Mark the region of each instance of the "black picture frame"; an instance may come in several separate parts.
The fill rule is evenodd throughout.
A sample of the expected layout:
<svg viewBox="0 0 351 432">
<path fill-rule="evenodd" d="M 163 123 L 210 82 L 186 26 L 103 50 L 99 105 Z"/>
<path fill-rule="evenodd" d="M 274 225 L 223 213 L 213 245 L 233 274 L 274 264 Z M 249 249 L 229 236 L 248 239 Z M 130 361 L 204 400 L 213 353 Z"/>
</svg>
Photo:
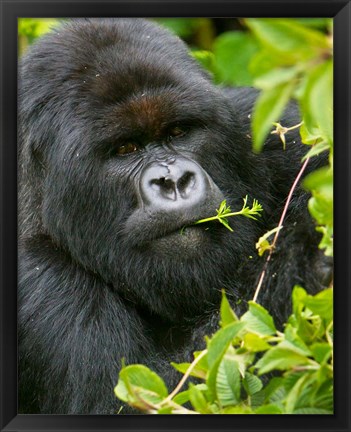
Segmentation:
<svg viewBox="0 0 351 432">
<path fill-rule="evenodd" d="M 350 192 L 350 76 L 351 5 L 347 0 L 295 0 L 197 1 L 193 0 L 133 1 L 97 1 L 36 1 L 0 0 L 1 12 L 1 145 L 0 149 L 1 181 L 0 210 L 1 214 L 0 248 L 1 306 L 1 372 L 0 425 L 1 431 L 103 431 L 107 430 L 122 431 L 246 431 L 278 430 L 283 431 L 351 431 L 350 410 L 350 287 L 350 221 L 351 217 Z M 335 135 L 335 194 L 335 348 L 335 415 L 235 416 L 231 415 L 221 416 L 208 415 L 172 416 L 163 415 L 155 416 L 99 416 L 17 415 L 17 406 L 17 198 L 16 111 L 17 97 L 17 17 L 79 17 L 85 16 L 184 17 L 334 17 L 335 65 L 334 75 Z"/>
</svg>

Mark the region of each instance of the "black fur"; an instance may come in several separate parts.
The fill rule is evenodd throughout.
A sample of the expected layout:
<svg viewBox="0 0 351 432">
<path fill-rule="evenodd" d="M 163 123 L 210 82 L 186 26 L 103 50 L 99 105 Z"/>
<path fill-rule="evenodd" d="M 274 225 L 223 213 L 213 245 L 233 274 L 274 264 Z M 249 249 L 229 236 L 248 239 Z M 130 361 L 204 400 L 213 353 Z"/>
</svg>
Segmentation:
<svg viewBox="0 0 351 432">
<path fill-rule="evenodd" d="M 301 156 L 307 151 L 300 143 L 298 132 L 289 133 L 286 152 L 277 136 L 269 136 L 263 154 L 253 155 L 250 134 L 250 116 L 257 93 L 252 89 L 223 89 L 215 87 L 207 75 L 188 54 L 186 47 L 179 39 L 151 22 L 135 19 L 94 19 L 71 21 L 40 40 L 23 59 L 20 66 L 19 106 L 20 180 L 19 204 L 20 220 L 19 289 L 20 411 L 24 413 L 115 413 L 119 406 L 113 392 L 123 356 L 127 364 L 144 363 L 161 373 L 171 389 L 180 376 L 167 365 L 170 360 L 186 361 L 193 350 L 203 347 L 203 335 L 216 329 L 222 287 L 239 314 L 253 295 L 264 261 L 255 251 L 255 243 L 260 235 L 276 226 L 290 188 L 300 168 Z M 300 188 L 295 194 L 259 299 L 281 325 L 289 313 L 291 289 L 297 282 L 313 293 L 322 288 L 323 255 L 317 249 L 319 239 L 306 208 L 308 195 Z M 230 218 L 233 234 L 218 223 L 188 228 L 181 233 L 182 226 L 213 214 L 224 197 L 233 210 L 240 210 L 244 195 L 258 199 L 265 211 L 257 222 L 242 217 Z M 284 125 L 291 126 L 300 122 L 296 109 L 292 105 L 281 120 Z M 118 154 L 119 145 L 138 145 L 138 151 L 124 155 Z M 322 163 L 322 159 L 314 158 L 308 170 Z M 174 127 L 182 131 L 169 138 Z M 168 172 L 177 179 L 169 181 Z"/>
</svg>

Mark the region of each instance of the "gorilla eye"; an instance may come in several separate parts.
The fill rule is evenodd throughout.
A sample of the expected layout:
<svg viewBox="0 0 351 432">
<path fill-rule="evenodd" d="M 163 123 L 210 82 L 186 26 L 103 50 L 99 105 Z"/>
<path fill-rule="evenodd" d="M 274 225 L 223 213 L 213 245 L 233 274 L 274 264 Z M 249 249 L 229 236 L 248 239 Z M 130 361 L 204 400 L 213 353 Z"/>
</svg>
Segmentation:
<svg viewBox="0 0 351 432">
<path fill-rule="evenodd" d="M 186 134 L 186 130 L 185 129 L 178 126 L 174 126 L 176 127 L 171 128 L 169 132 L 169 137 L 171 138 L 176 137 L 180 137 Z"/>
<path fill-rule="evenodd" d="M 118 147 L 117 152 L 118 155 L 124 155 L 129 154 L 135 152 L 139 150 L 139 148 L 136 144 L 132 142 L 129 142 L 125 144 Z"/>
</svg>

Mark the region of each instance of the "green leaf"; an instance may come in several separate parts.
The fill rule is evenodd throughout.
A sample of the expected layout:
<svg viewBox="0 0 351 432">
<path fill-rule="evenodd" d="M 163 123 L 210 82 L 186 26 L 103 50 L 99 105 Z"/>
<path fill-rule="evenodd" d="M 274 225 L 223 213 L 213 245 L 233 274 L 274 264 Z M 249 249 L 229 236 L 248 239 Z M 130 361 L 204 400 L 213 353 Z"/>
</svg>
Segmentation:
<svg viewBox="0 0 351 432">
<path fill-rule="evenodd" d="M 212 412 L 208 405 L 208 401 L 207 401 L 203 392 L 196 386 L 190 383 L 189 388 L 189 398 L 191 403 L 196 411 L 203 414 L 211 414 Z"/>
<path fill-rule="evenodd" d="M 143 409 L 148 408 L 148 404 L 156 404 L 161 402 L 168 394 L 167 388 L 163 380 L 154 372 L 145 366 L 141 365 L 131 365 L 122 368 L 119 375 L 119 380 L 114 390 L 117 397 L 123 401 L 127 402 L 136 407 Z"/>
<path fill-rule="evenodd" d="M 297 285 L 293 288 L 292 296 L 293 310 L 293 314 L 298 317 L 301 313 L 301 312 L 305 305 L 304 301 L 308 295 L 305 289 Z"/>
<path fill-rule="evenodd" d="M 331 200 L 333 199 L 333 174 L 332 170 L 328 167 L 324 167 L 317 170 L 308 175 L 304 180 L 303 185 L 305 188 L 311 191 L 317 191 L 323 194 L 327 198 Z"/>
<path fill-rule="evenodd" d="M 318 390 L 317 394 L 316 394 L 314 403 L 316 407 L 324 409 L 331 410 L 331 412 L 334 408 L 333 387 L 333 379 L 331 378 L 323 383 Z"/>
<path fill-rule="evenodd" d="M 188 368 L 190 367 L 191 363 L 186 362 L 184 363 L 177 363 L 171 362 L 171 365 L 178 371 L 184 374 L 185 374 Z"/>
<path fill-rule="evenodd" d="M 190 389 L 186 390 L 177 394 L 173 399 L 173 400 L 176 404 L 183 405 L 190 400 L 189 397 L 189 390 Z M 207 385 L 203 383 L 199 383 L 201 384 L 197 384 L 196 387 L 203 392 L 206 392 L 208 389 Z"/>
<path fill-rule="evenodd" d="M 249 64 L 254 54 L 258 51 L 258 47 L 257 43 L 251 34 L 236 31 L 224 33 L 216 38 L 213 49 L 214 53 L 217 71 L 217 76 L 220 82 L 240 86 L 248 86 L 252 85 L 252 77 L 249 71 Z"/>
<path fill-rule="evenodd" d="M 313 27 L 318 28 L 325 29 L 330 25 L 331 19 L 329 18 L 295 18 L 294 20 L 305 26 Z"/>
<path fill-rule="evenodd" d="M 259 52 L 255 54 L 249 64 L 249 70 L 251 74 L 254 78 L 257 78 L 264 74 L 268 73 L 277 68 L 282 67 L 287 67 L 291 66 L 291 59 L 282 58 L 281 56 L 273 56 L 271 51 L 263 47 Z"/>
<path fill-rule="evenodd" d="M 189 401 L 189 390 L 185 390 L 185 391 L 178 393 L 173 399 L 173 401 L 177 404 L 182 405 Z"/>
<path fill-rule="evenodd" d="M 315 407 L 307 407 L 303 408 L 299 408 L 293 411 L 293 414 L 326 414 L 324 415 L 330 414 L 328 415 L 333 414 L 333 411 Z"/>
<path fill-rule="evenodd" d="M 303 182 L 304 187 L 312 191 L 312 198 L 309 200 L 308 205 L 309 210 L 312 216 L 320 226 L 315 229 L 323 234 L 322 238 L 319 245 L 319 249 L 325 249 L 325 254 L 329 256 L 333 256 L 333 173 L 330 167 L 322 168 L 308 175 Z"/>
<path fill-rule="evenodd" d="M 305 307 L 305 301 L 308 296 L 307 292 L 302 288 L 296 285 L 293 290 L 292 296 L 293 302 L 293 315 L 289 318 L 288 322 L 297 328 L 298 334 L 303 340 L 306 343 L 312 343 L 315 339 L 317 335 L 319 335 L 321 330 L 324 331 L 321 327 L 321 319 L 315 319 L 311 321 L 309 319 L 312 313 L 307 311 Z"/>
<path fill-rule="evenodd" d="M 234 322 L 238 322 L 239 320 L 238 318 L 231 307 L 225 294 L 225 290 L 222 290 L 222 299 L 220 308 L 221 326 L 224 327 Z"/>
<path fill-rule="evenodd" d="M 316 228 L 316 231 L 321 232 L 323 235 L 318 248 L 326 250 L 324 252 L 326 256 L 333 256 L 333 227 L 329 226 L 321 226 Z"/>
<path fill-rule="evenodd" d="M 228 356 L 224 356 L 219 366 L 217 375 L 216 380 L 216 391 L 219 402 L 223 406 L 233 405 L 239 403 L 240 399 L 240 393 L 241 383 L 240 374 L 237 362 L 233 360 Z"/>
<path fill-rule="evenodd" d="M 212 368 L 217 361 L 221 359 L 228 347 L 235 337 L 244 326 L 244 323 L 240 322 L 234 322 L 216 332 L 214 336 L 210 340 L 208 343 L 208 350 L 207 359 L 209 368 Z"/>
<path fill-rule="evenodd" d="M 258 335 L 254 333 L 248 333 L 243 336 L 244 346 L 248 351 L 255 352 L 266 351 L 264 350 L 270 349 L 270 345 L 263 339 Z"/>
<path fill-rule="evenodd" d="M 223 218 L 220 218 L 219 221 L 221 223 L 229 230 L 232 232 L 233 232 L 233 229 L 230 227 L 228 222 L 227 219 Z"/>
<path fill-rule="evenodd" d="M 333 289 L 329 288 L 322 291 L 313 296 L 309 296 L 305 299 L 305 303 L 308 308 L 315 314 L 326 320 L 329 324 L 333 317 Z"/>
<path fill-rule="evenodd" d="M 264 405 L 260 407 L 255 410 L 255 414 L 283 414 L 282 408 L 277 405 L 273 404 L 267 404 L 269 405 Z"/>
<path fill-rule="evenodd" d="M 285 397 L 286 393 L 284 386 L 284 379 L 281 377 L 273 377 L 266 386 L 263 390 L 265 397 L 265 401 L 273 402 L 274 403 L 278 403 L 282 401 Z M 254 398 L 255 394 L 253 397 Z"/>
<path fill-rule="evenodd" d="M 201 367 L 198 363 L 192 370 L 189 376 L 193 376 L 201 379 L 205 379 L 206 377 L 207 372 L 206 368 Z M 191 364 L 192 363 L 177 363 L 171 362 L 171 364 L 175 369 L 184 374 L 186 373 Z"/>
<path fill-rule="evenodd" d="M 300 71 L 300 69 L 296 67 L 291 67 L 287 68 L 282 68 L 274 69 L 264 74 L 260 75 L 255 79 L 254 83 L 255 87 L 265 90 L 270 89 L 284 83 L 286 83 L 296 78 Z"/>
<path fill-rule="evenodd" d="M 262 389 L 263 385 L 261 380 L 256 376 L 248 372 L 245 372 L 245 376 L 243 380 L 243 385 L 248 395 L 251 396 L 258 392 Z"/>
<path fill-rule="evenodd" d="M 288 347 L 292 349 L 296 352 L 306 356 L 310 356 L 311 352 L 304 342 L 298 334 L 297 329 L 292 326 L 291 324 L 287 324 L 284 331 L 285 337 L 285 341 L 279 344 L 280 347 L 285 346 L 283 347 Z"/>
<path fill-rule="evenodd" d="M 227 200 L 223 200 L 220 204 L 218 211 L 217 209 L 217 213 L 218 215 L 222 214 L 220 215 L 227 213 L 231 211 L 230 209 L 231 208 L 227 206 L 226 201 Z"/>
<path fill-rule="evenodd" d="M 308 78 L 304 95 L 302 101 L 301 99 L 302 110 L 304 114 L 304 121 L 308 129 L 316 128 L 320 130 L 324 139 L 332 146 L 333 140 L 333 64 L 331 60 L 323 63 L 317 66 L 308 74 Z"/>
<path fill-rule="evenodd" d="M 253 150 L 257 152 L 261 151 L 265 140 L 269 132 L 272 128 L 272 123 L 278 122 L 286 106 L 293 91 L 295 85 L 293 81 L 288 81 L 290 82 L 283 83 L 275 87 L 262 91 L 256 101 L 253 112 L 252 117 Z"/>
<path fill-rule="evenodd" d="M 215 402 L 217 398 L 217 390 L 216 385 L 218 369 L 220 365 L 221 360 L 229 347 L 235 354 L 235 350 L 231 347 L 231 343 L 236 336 L 244 326 L 244 323 L 236 322 L 223 328 L 216 332 L 212 339 L 209 340 L 207 344 L 208 349 L 207 358 L 209 368 L 207 377 L 206 381 L 211 397 L 211 402 Z"/>
<path fill-rule="evenodd" d="M 246 406 L 232 406 L 224 408 L 221 412 L 223 414 L 252 414 L 254 413 L 252 409 L 250 407 Z"/>
<path fill-rule="evenodd" d="M 307 127 L 305 122 L 303 122 L 300 128 L 301 141 L 305 144 L 308 145 L 313 145 L 322 140 L 322 134 L 320 130 L 317 127 L 313 126 L 311 130 Z"/>
<path fill-rule="evenodd" d="M 317 222 L 318 224 L 327 225 L 332 225 L 333 221 L 333 202 L 327 197 L 323 194 L 314 192 L 312 197 L 308 203 L 308 208 L 312 216 Z"/>
<path fill-rule="evenodd" d="M 305 373 L 305 371 L 288 371 L 288 372 L 284 374 L 283 384 L 286 391 L 289 392 L 295 385 L 298 381 Z"/>
<path fill-rule="evenodd" d="M 241 318 L 241 322 L 246 323 L 245 329 L 249 332 L 255 333 L 261 335 L 271 335 L 276 333 L 276 329 L 272 318 L 266 309 L 265 309 L 260 305 L 250 300 L 249 305 L 249 309 Z"/>
<path fill-rule="evenodd" d="M 318 342 L 311 345 L 310 348 L 313 356 L 318 363 L 323 363 L 328 361 L 331 356 L 332 352 L 332 348 L 329 344 L 325 343 L 318 343 Z"/>
<path fill-rule="evenodd" d="M 309 363 L 309 360 L 303 355 L 299 353 L 289 345 L 287 346 L 278 346 L 273 348 L 265 353 L 263 357 L 257 362 L 255 366 L 259 371 L 260 375 L 264 374 L 273 370 L 287 370 L 293 367 L 301 365 L 305 365 Z"/>
<path fill-rule="evenodd" d="M 309 374 L 303 374 L 299 380 L 296 383 L 292 389 L 288 394 L 286 400 L 286 412 L 287 414 L 291 414 L 294 410 L 295 406 L 297 405 L 298 399 L 311 377 Z"/>
<path fill-rule="evenodd" d="M 306 160 L 308 158 L 312 158 L 310 157 L 316 156 L 322 153 L 322 152 L 330 150 L 330 146 L 326 141 L 322 141 L 317 144 L 312 146 L 312 147 L 302 159 L 302 161 Z"/>
<path fill-rule="evenodd" d="M 279 55 L 286 59 L 289 58 L 292 64 L 299 60 L 306 60 L 315 56 L 319 53 L 321 49 L 329 49 L 330 45 L 326 36 L 322 33 L 305 27 L 292 19 L 284 19 L 264 18 L 255 19 L 251 18 L 245 20 L 245 22 L 264 46 L 271 51 L 271 55 Z"/>
<path fill-rule="evenodd" d="M 173 408 L 174 407 L 165 406 L 167 407 L 163 407 L 159 409 L 158 408 L 157 414 L 172 414 Z"/>
</svg>

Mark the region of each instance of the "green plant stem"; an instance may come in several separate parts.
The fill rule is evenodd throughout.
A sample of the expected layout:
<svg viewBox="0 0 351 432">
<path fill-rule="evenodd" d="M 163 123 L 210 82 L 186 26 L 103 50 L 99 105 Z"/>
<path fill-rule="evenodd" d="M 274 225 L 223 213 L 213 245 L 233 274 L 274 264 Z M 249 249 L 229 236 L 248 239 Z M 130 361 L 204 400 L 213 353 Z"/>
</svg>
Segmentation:
<svg viewBox="0 0 351 432">
<path fill-rule="evenodd" d="M 193 223 L 195 224 L 193 225 L 198 224 L 213 221 L 218 220 L 220 223 L 223 216 L 219 215 L 217 215 L 215 216 L 199 220 Z M 241 210 L 237 212 L 233 212 L 225 214 L 225 217 L 229 217 L 233 216 L 242 215 L 242 210 Z M 232 231 L 233 231 L 231 228 L 229 229 Z"/>
<path fill-rule="evenodd" d="M 162 403 L 162 405 L 167 403 L 170 402 L 173 398 L 180 390 L 190 375 L 190 374 L 196 365 L 207 353 L 207 349 L 203 351 L 202 351 L 195 360 L 191 363 L 189 367 L 176 387 Z"/>
<path fill-rule="evenodd" d="M 284 207 L 281 217 L 278 224 L 278 229 L 275 235 L 266 261 L 263 268 L 253 299 L 254 302 L 256 302 L 267 270 L 267 268 L 277 241 L 279 236 L 280 231 L 284 221 L 291 199 L 297 185 L 309 161 L 309 158 L 307 158 L 301 168 L 291 188 Z"/>
</svg>

